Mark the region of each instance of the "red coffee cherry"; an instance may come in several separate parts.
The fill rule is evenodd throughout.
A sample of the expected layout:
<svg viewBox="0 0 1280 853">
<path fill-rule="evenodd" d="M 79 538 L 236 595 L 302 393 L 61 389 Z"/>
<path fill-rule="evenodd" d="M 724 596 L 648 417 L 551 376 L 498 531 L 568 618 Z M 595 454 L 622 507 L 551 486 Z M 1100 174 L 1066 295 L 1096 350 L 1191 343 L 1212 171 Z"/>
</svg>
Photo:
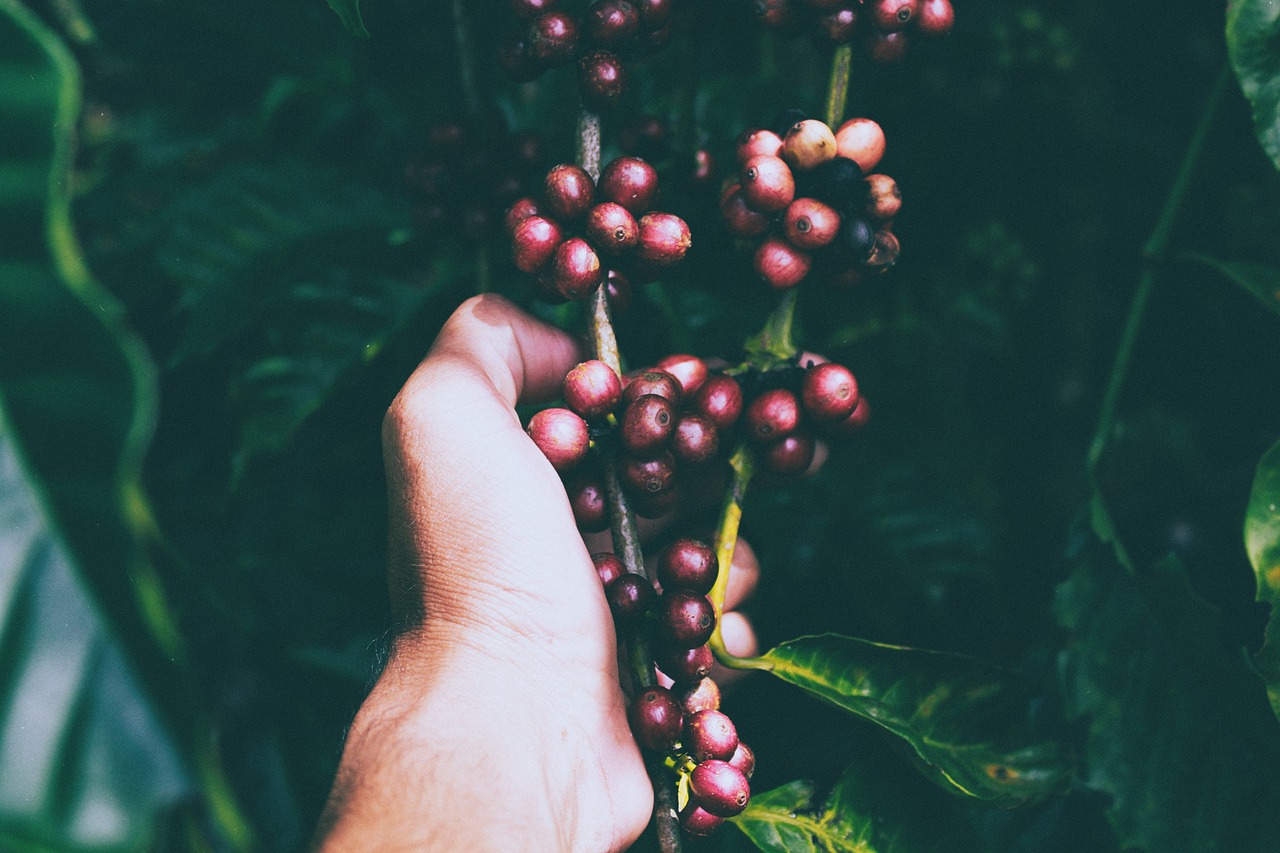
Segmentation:
<svg viewBox="0 0 1280 853">
<path fill-rule="evenodd" d="M 655 498 L 671 491 L 674 485 L 675 461 L 674 456 L 668 451 L 663 451 L 653 458 L 623 457 L 619 470 L 619 476 L 624 486 L 638 495 Z"/>
<path fill-rule="evenodd" d="M 621 157 L 610 162 L 601 173 L 598 190 L 602 199 L 620 204 L 634 215 L 639 216 L 649 210 L 656 199 L 658 190 L 658 174 L 646 161 L 636 157 Z"/>
<path fill-rule="evenodd" d="M 655 602 L 657 594 L 652 585 L 647 579 L 636 574 L 625 573 L 608 583 L 605 587 L 604 592 L 615 622 L 620 626 L 625 627 L 638 624 Z"/>
<path fill-rule="evenodd" d="M 604 50 L 596 50 L 581 57 L 579 61 L 578 74 L 579 93 L 584 104 L 591 108 L 599 111 L 608 109 L 618 102 L 625 91 L 627 76 L 622 60 L 614 53 Z"/>
<path fill-rule="evenodd" d="M 700 837 L 708 837 L 714 834 L 724 822 L 724 818 L 713 815 L 690 801 L 680 813 L 681 828 L 690 835 Z"/>
<path fill-rule="evenodd" d="M 691 413 L 686 413 L 679 416 L 671 440 L 671 450 L 678 461 L 695 465 L 709 461 L 715 457 L 719 450 L 719 435 L 713 424 L 703 416 Z"/>
<path fill-rule="evenodd" d="M 846 436 L 858 431 L 865 425 L 870 416 L 870 408 L 865 397 L 860 395 L 857 405 L 852 413 L 845 419 L 835 424 L 830 425 L 825 428 L 826 432 L 834 436 Z"/>
<path fill-rule="evenodd" d="M 855 161 L 864 173 L 869 173 L 879 163 L 885 152 L 886 144 L 885 136 L 879 124 L 872 120 L 864 118 L 854 118 L 843 123 L 836 133 L 838 156 L 845 157 Z"/>
<path fill-rule="evenodd" d="M 816 119 L 807 119 L 793 124 L 784 138 L 780 157 L 794 169 L 806 171 L 836 156 L 837 152 L 835 135 L 825 123 Z"/>
<path fill-rule="evenodd" d="M 649 751 L 659 753 L 671 751 L 680 735 L 683 719 L 679 705 L 670 691 L 661 687 L 653 687 L 645 690 L 635 696 L 628 708 L 628 721 L 639 746 Z"/>
<path fill-rule="evenodd" d="M 797 198 L 784 210 L 782 222 L 786 238 L 794 247 L 811 251 L 827 245 L 834 240 L 838 232 L 841 219 L 836 210 L 830 206 L 812 198 Z"/>
<path fill-rule="evenodd" d="M 766 213 L 775 213 L 781 211 L 795 198 L 795 180 L 790 168 L 780 157 L 757 155 L 746 162 L 741 171 L 741 185 L 745 201 L 752 209 Z"/>
<path fill-rule="evenodd" d="M 672 214 L 664 213 L 648 213 L 639 220 L 639 240 L 637 248 L 637 255 L 641 260 L 661 266 L 671 265 L 679 261 L 684 257 L 691 245 L 691 232 L 684 220 Z"/>
<path fill-rule="evenodd" d="M 535 214 L 527 217 L 517 225 L 513 234 L 513 259 L 517 268 L 528 274 L 537 274 L 550 265 L 563 241 L 563 232 L 558 224 L 552 220 Z"/>
<path fill-rule="evenodd" d="M 594 185 L 589 175 L 581 167 L 571 164 L 562 164 L 554 167 L 547 173 L 544 182 L 544 198 L 547 209 L 555 216 L 565 220 L 574 220 L 584 214 L 592 205 L 595 193 Z"/>
<path fill-rule="evenodd" d="M 798 476 L 806 472 L 815 458 L 816 446 L 813 437 L 805 433 L 796 432 L 767 446 L 764 452 L 764 467 L 771 472 L 783 476 Z"/>
<path fill-rule="evenodd" d="M 639 225 L 630 212 L 619 204 L 612 202 L 603 202 L 592 207 L 588 213 L 584 229 L 587 237 L 601 253 L 612 256 L 622 255 L 634 249 L 639 242 Z"/>
<path fill-rule="evenodd" d="M 714 584 L 718 574 L 718 562 L 715 552 L 707 543 L 692 538 L 682 538 L 673 542 L 662 551 L 657 564 L 656 575 L 664 591 L 683 589 L 702 595 L 708 594 Z"/>
<path fill-rule="evenodd" d="M 875 63 L 882 64 L 891 64 L 902 60 L 905 55 L 908 42 L 907 33 L 902 31 L 894 32 L 886 32 L 872 29 L 865 38 L 865 49 Z"/>
<path fill-rule="evenodd" d="M 686 590 L 664 591 L 658 607 L 660 637 L 666 645 L 673 648 L 692 648 L 705 644 L 712 634 L 716 623 L 713 606 L 705 596 Z"/>
<path fill-rule="evenodd" d="M 800 411 L 799 402 L 794 393 L 786 389 L 771 389 L 760 394 L 748 407 L 745 416 L 748 436 L 756 441 L 766 443 L 776 441 L 794 432 L 800 421 Z"/>
<path fill-rule="evenodd" d="M 735 424 L 742 413 L 743 401 L 741 386 L 733 377 L 718 374 L 710 376 L 695 395 L 691 405 L 692 409 L 705 417 L 719 430 L 727 430 Z"/>
<path fill-rule="evenodd" d="M 746 777 L 736 768 L 724 761 L 712 759 L 699 764 L 690 775 L 690 792 L 694 802 L 709 813 L 722 817 L 732 817 L 742 812 L 750 800 L 750 788 Z"/>
<path fill-rule="evenodd" d="M 682 687 L 675 693 L 685 715 L 691 715 L 703 710 L 714 709 L 719 709 L 721 702 L 721 693 L 717 683 L 711 677 L 706 677 L 696 684 Z"/>
<path fill-rule="evenodd" d="M 879 223 L 883 223 L 893 219 L 901 209 L 902 203 L 902 197 L 901 192 L 895 180 L 888 175 L 880 174 L 871 174 L 865 178 L 868 189 L 866 208 L 866 214 L 872 219 Z"/>
<path fill-rule="evenodd" d="M 721 216 L 731 234 L 740 237 L 753 237 L 765 232 L 771 221 L 769 216 L 754 209 L 748 205 L 740 183 L 735 182 L 727 187 L 721 195 L 720 204 Z"/>
<path fill-rule="evenodd" d="M 684 398 L 689 398 L 698 391 L 709 375 L 709 370 L 705 362 L 696 356 L 684 354 L 674 354 L 663 357 L 655 366 L 657 370 L 667 372 L 678 380 L 681 386 Z"/>
<path fill-rule="evenodd" d="M 744 777 L 750 780 L 753 775 L 755 767 L 755 758 L 753 750 L 744 743 L 739 742 L 732 756 L 728 760 L 729 763 L 743 773 Z"/>
<path fill-rule="evenodd" d="M 606 552 L 601 552 L 590 555 L 603 586 L 606 586 L 616 579 L 627 573 L 625 566 L 616 555 Z"/>
<path fill-rule="evenodd" d="M 540 207 L 536 199 L 532 197 L 523 197 L 514 202 L 508 209 L 504 217 L 504 226 L 508 234 L 514 236 L 515 231 L 519 224 L 529 217 L 540 213 Z"/>
<path fill-rule="evenodd" d="M 635 35 L 639 27 L 639 15 L 634 5 L 626 0 L 596 0 L 588 8 L 583 21 L 584 34 L 589 41 L 602 46 L 613 47 L 625 44 Z"/>
<path fill-rule="evenodd" d="M 737 139 L 736 154 L 739 164 L 743 165 L 753 157 L 762 155 L 769 156 L 780 156 L 784 141 L 775 133 L 766 129 L 744 130 Z"/>
<path fill-rule="evenodd" d="M 816 19 L 816 28 L 821 37 L 835 44 L 842 44 L 851 41 L 857 30 L 858 13 L 852 6 L 835 10 L 820 16 Z"/>
<path fill-rule="evenodd" d="M 655 519 L 663 517 L 675 509 L 679 499 L 679 489 L 673 486 L 667 490 L 656 494 L 638 493 L 633 494 L 632 507 L 638 517 L 645 519 Z"/>
<path fill-rule="evenodd" d="M 921 33 L 931 36 L 938 36 L 946 34 L 952 28 L 955 18 L 954 8 L 950 0 L 922 0 L 917 18 L 917 27 Z"/>
<path fill-rule="evenodd" d="M 666 447 L 670 441 L 676 426 L 676 414 L 671 402 L 659 395 L 649 394 L 638 397 L 627 406 L 622 419 L 621 438 L 623 446 L 629 451 L 638 455 L 645 455 Z"/>
<path fill-rule="evenodd" d="M 871 7 L 872 20 L 879 29 L 887 33 L 902 31 L 913 20 L 919 10 L 920 0 L 873 0 Z"/>
<path fill-rule="evenodd" d="M 684 734 L 681 741 L 683 747 L 698 763 L 713 759 L 729 762 L 734 754 L 739 743 L 736 727 L 727 715 L 720 711 L 708 709 L 686 717 L 684 723 Z"/>
<path fill-rule="evenodd" d="M 778 237 L 768 237 L 758 246 L 754 255 L 753 266 L 760 279 L 773 288 L 780 290 L 795 287 L 807 277 L 812 267 L 812 256 L 807 252 Z"/>
<path fill-rule="evenodd" d="M 714 661 L 714 657 L 709 646 L 704 645 L 689 649 L 674 649 L 666 648 L 659 650 L 656 661 L 658 668 L 677 684 L 696 685 L 710 674 Z"/>
<path fill-rule="evenodd" d="M 563 380 L 563 395 L 569 407 L 583 417 L 589 419 L 602 417 L 612 411 L 618 404 L 621 398 L 622 388 L 621 380 L 610 366 L 599 360 L 587 360 L 573 367 Z"/>
<path fill-rule="evenodd" d="M 589 448 L 590 438 L 585 421 L 571 410 L 560 408 L 549 408 L 536 413 L 529 421 L 526 432 L 558 472 L 570 471 L 584 458 Z"/>
<path fill-rule="evenodd" d="M 674 407 L 678 407 L 683 399 L 683 391 L 682 386 L 678 379 L 671 374 L 659 369 L 651 369 L 639 374 L 628 381 L 624 389 L 622 399 L 625 404 L 629 404 L 639 397 L 648 394 L 654 394 L 662 397 L 670 401 Z"/>
<path fill-rule="evenodd" d="M 857 380 L 849 369 L 836 363 L 826 363 L 813 366 L 807 371 L 802 385 L 801 396 L 806 412 L 817 421 L 831 423 L 840 421 L 848 417 L 856 406 L 859 398 Z"/>
<path fill-rule="evenodd" d="M 603 281 L 604 276 L 599 257 L 589 243 L 578 237 L 572 237 L 560 244 L 556 251 L 551 270 L 552 280 L 556 291 L 567 299 L 573 300 L 584 299 L 592 294 Z"/>
<path fill-rule="evenodd" d="M 578 31 L 575 17 L 567 13 L 553 11 L 541 14 L 532 21 L 525 36 L 526 52 L 531 59 L 543 68 L 557 67 L 570 61 L 576 52 L 578 44 Z"/>
<path fill-rule="evenodd" d="M 578 529 L 583 532 L 592 533 L 602 532 L 610 527 L 606 491 L 601 475 L 597 472 L 589 473 L 574 471 L 566 482 L 565 487 Z"/>
</svg>

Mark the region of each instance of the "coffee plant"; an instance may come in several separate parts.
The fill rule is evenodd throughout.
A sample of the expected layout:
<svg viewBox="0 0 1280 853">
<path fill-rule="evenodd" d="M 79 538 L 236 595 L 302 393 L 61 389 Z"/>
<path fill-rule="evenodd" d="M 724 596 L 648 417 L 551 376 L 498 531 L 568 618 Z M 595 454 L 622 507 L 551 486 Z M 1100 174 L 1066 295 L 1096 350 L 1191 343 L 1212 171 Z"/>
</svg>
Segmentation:
<svg viewBox="0 0 1280 853">
<path fill-rule="evenodd" d="M 1280 851 L 1280 400 L 1274 371 L 1280 280 L 1280 9 L 1258 0 L 1118 20 L 1111 4 L 926 0 L 225 0 L 0 0 L 0 851 L 302 851 L 314 845 L 349 723 L 388 659 L 387 500 L 378 433 L 382 416 L 453 310 L 476 293 L 494 293 L 582 338 L 584 351 L 549 405 L 520 407 L 520 424 L 558 478 L 614 621 L 627 721 L 654 789 L 654 813 L 633 851 Z M 744 606 L 760 648 L 735 647 L 721 628 L 743 553 L 759 558 L 759 584 Z"/>
</svg>

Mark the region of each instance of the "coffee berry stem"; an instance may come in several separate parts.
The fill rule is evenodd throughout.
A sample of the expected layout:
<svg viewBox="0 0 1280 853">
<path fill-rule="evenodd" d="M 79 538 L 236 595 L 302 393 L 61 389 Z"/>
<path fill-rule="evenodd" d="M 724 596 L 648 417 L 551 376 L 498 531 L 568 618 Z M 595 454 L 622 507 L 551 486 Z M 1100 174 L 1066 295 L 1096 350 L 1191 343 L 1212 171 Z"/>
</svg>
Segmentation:
<svg viewBox="0 0 1280 853">
<path fill-rule="evenodd" d="M 852 43 L 847 43 L 837 46 L 832 60 L 825 109 L 826 124 L 832 128 L 837 128 L 842 121 L 845 113 L 852 60 Z"/>
<path fill-rule="evenodd" d="M 745 361 L 740 365 L 725 372 L 731 375 L 738 375 L 753 368 L 765 372 L 795 357 L 799 350 L 794 341 L 793 334 L 794 319 L 798 295 L 797 288 L 785 292 L 759 332 L 744 344 Z"/>
</svg>

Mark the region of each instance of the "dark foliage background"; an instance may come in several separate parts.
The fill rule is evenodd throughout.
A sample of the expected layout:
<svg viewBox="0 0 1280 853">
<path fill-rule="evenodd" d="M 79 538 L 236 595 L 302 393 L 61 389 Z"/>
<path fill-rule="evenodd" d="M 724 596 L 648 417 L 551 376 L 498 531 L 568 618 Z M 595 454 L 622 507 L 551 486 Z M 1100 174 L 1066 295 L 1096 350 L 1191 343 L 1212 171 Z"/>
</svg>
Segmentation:
<svg viewBox="0 0 1280 853">
<path fill-rule="evenodd" d="M 959 0 L 957 26 L 945 41 L 915 44 L 901 66 L 855 64 L 848 114 L 875 117 L 890 140 L 883 168 L 903 186 L 902 261 L 890 275 L 842 292 L 807 289 L 800 302 L 800 340 L 854 368 L 876 416 L 813 480 L 752 493 L 743 526 L 766 570 L 751 611 L 764 646 L 819 630 L 976 655 L 1024 672 L 1048 688 L 1045 715 L 1063 714 L 1079 768 L 1070 791 L 1017 811 L 971 807 L 921 780 L 887 734 L 776 683 L 750 679 L 725 704 L 761 757 L 757 791 L 806 777 L 823 790 L 857 762 L 924 823 L 955 812 L 986 849 L 1001 851 L 1277 850 L 1280 737 L 1242 651 L 1259 648 L 1266 620 L 1240 536 L 1255 465 L 1280 434 L 1276 313 L 1185 252 L 1268 265 L 1280 264 L 1280 175 L 1260 147 L 1234 82 L 1218 112 L 1143 326 L 1100 480 L 1139 574 L 1130 577 L 1088 531 L 1085 460 L 1143 252 L 1199 116 L 1226 61 L 1221 4 L 1139 5 L 1120 17 L 1114 3 Z M 354 39 L 321 1 L 33 0 L 24 5 L 67 47 L 84 73 L 71 209 L 87 267 L 123 307 L 121 334 L 138 336 L 140 388 L 101 404 L 82 386 L 22 385 L 19 367 L 89 340 L 52 305 L 54 336 L 8 336 L 0 385 L 22 469 L 4 481 L 40 516 L 90 621 L 102 631 L 63 704 L 46 704 L 49 749 L 14 731 L 45 621 L 66 624 L 69 593 L 38 593 L 54 569 L 23 561 L 0 619 L 0 849 L 20 850 L 243 848 L 251 832 L 266 850 L 302 850 L 325 799 L 345 727 L 366 689 L 385 627 L 383 486 L 377 434 L 382 412 L 448 313 L 481 282 L 569 325 L 575 312 L 535 305 L 499 238 L 476 243 L 432 224 L 404 176 L 433 123 L 464 115 L 462 60 L 474 63 L 487 114 L 543 137 L 548 164 L 572 157 L 576 100 L 567 70 L 520 88 L 501 79 L 494 55 L 505 12 L 497 0 L 469 1 L 475 55 L 460 59 L 447 2 L 365 0 L 369 40 Z M 680 180 L 695 144 L 731 163 L 733 136 L 791 106 L 821 111 L 829 50 L 761 32 L 738 0 L 702 0 L 663 57 L 636 65 L 632 92 L 605 124 L 606 159 L 638 115 L 670 122 L 663 205 L 694 224 L 691 262 L 641 295 L 619 332 L 633 366 L 672 350 L 730 357 L 772 307 L 740 255 L 715 231 L 714 194 Z M 77 436 L 56 424 L 92 425 L 148 382 L 153 368 L 159 396 L 140 482 L 149 504 L 126 518 L 142 545 L 112 559 L 46 462 L 76 449 Z M 96 790 L 130 817 L 116 835 L 82 832 Z M 701 849 L 746 850 L 744 837 L 729 829 Z M 0 149 L 24 152 L 18 133 L 0 129 Z M 0 192 L 18 199 L 21 175 L 10 170 Z M 450 190 L 471 199 L 486 190 L 464 181 Z M 54 406 L 44 427 L 21 412 Z M 19 541 L 16 521 L 0 530 L 0 541 Z M 16 246 L 39 240 L 10 228 Z"/>
</svg>

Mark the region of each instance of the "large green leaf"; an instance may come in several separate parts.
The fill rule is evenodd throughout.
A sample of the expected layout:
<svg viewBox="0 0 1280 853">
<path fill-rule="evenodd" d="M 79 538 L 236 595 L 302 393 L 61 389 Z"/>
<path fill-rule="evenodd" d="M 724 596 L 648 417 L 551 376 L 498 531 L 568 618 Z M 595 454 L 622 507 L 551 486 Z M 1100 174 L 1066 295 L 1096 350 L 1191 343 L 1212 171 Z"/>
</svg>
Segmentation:
<svg viewBox="0 0 1280 853">
<path fill-rule="evenodd" d="M 1243 92 L 1252 107 L 1255 130 L 1265 151 L 1280 169 L 1280 5 L 1272 0 L 1235 0 L 1227 6 L 1226 37 L 1230 60 Z"/>
<path fill-rule="evenodd" d="M 1280 732 L 1263 690 L 1238 653 L 1222 647 L 1219 616 L 1190 586 L 1185 571 L 1173 558 L 1133 575 L 1117 565 L 1110 550 L 1091 537 L 1083 538 L 1072 557 L 1076 572 L 1058 591 L 1054 609 L 1070 640 L 1059 657 L 1068 715 L 1084 724 L 1083 781 L 1112 798 L 1108 817 L 1123 846 L 1152 851 L 1280 851 Z"/>
<path fill-rule="evenodd" d="M 936 808 L 924 821 L 918 809 L 926 804 L 928 798 L 879 769 L 860 762 L 850 766 L 824 800 L 819 802 L 814 784 L 803 779 L 754 796 L 746 810 L 731 821 L 760 849 L 769 853 L 963 853 L 977 848 L 971 829 L 954 815 Z"/>
<path fill-rule="evenodd" d="M 1202 264 L 1216 271 L 1259 301 L 1262 305 L 1275 314 L 1280 315 L 1280 269 L 1269 265 L 1235 261 L 1224 261 L 1208 256 L 1196 253 L 1189 253 L 1182 256 L 1184 259 Z"/>
<path fill-rule="evenodd" d="M 1001 804 L 1015 804 L 1041 798 L 1060 788 L 1072 771 L 1061 743 L 1045 735 L 1034 714 L 1041 703 L 1037 689 L 1018 675 L 963 655 L 886 645 L 849 637 L 827 634 L 800 638 L 779 645 L 761 657 L 762 668 L 824 700 L 874 722 L 904 738 L 929 774 L 955 792 Z"/>
<path fill-rule="evenodd" d="M 363 38 L 368 38 L 369 34 L 363 22 L 360 11 L 360 0 L 327 0 L 329 6 L 339 17 L 348 30 L 354 35 Z"/>
<path fill-rule="evenodd" d="M 1265 681 L 1273 710 L 1280 716 L 1280 441 L 1262 456 L 1258 466 L 1247 509 L 1244 528 L 1245 545 L 1256 576 L 1256 599 L 1271 606 L 1270 618 L 1266 630 L 1264 644 L 1254 657 L 1255 665 Z"/>
</svg>

